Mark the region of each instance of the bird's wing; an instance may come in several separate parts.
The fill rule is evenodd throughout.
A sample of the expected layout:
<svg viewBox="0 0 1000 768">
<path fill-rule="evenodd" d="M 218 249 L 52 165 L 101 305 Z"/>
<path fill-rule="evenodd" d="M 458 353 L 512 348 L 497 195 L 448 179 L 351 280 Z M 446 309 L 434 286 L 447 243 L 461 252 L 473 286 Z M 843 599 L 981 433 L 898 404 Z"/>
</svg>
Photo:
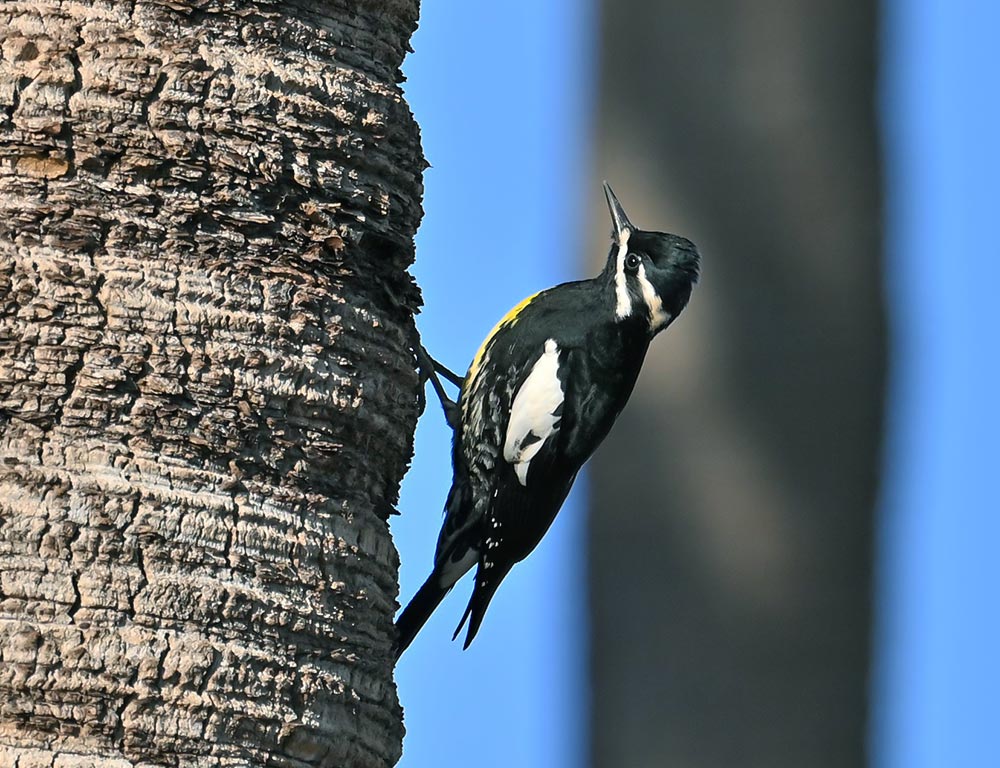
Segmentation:
<svg viewBox="0 0 1000 768">
<path fill-rule="evenodd" d="M 481 475 L 487 492 L 476 496 L 485 500 L 477 515 L 483 526 L 477 526 L 479 566 L 472 597 L 455 634 L 460 632 L 467 618 L 470 622 L 465 647 L 475 638 L 493 594 L 514 563 L 526 556 L 543 536 L 572 484 L 575 473 L 556 468 L 560 427 L 566 392 L 566 353 L 553 338 L 518 345 L 522 356 L 507 360 L 497 379 L 517 383 L 506 387 L 497 400 L 502 408 L 496 414 L 505 425 L 499 435 L 489 471 Z"/>
<path fill-rule="evenodd" d="M 480 532 L 479 564 L 473 593 L 456 635 L 468 619 L 467 647 L 477 633 L 491 599 L 512 565 L 526 557 L 544 536 L 566 498 L 581 466 L 607 433 L 625 401 L 607 392 L 606 377 L 586 349 L 568 342 L 564 348 L 552 338 L 536 345 L 541 348 L 510 398 L 509 416 L 496 466 L 491 475 L 493 482 Z"/>
<path fill-rule="evenodd" d="M 468 548 L 479 544 L 475 534 L 495 495 L 499 466 L 504 462 L 505 442 L 512 414 L 517 413 L 517 424 L 524 424 L 528 430 L 538 426 L 530 416 L 530 404 L 537 399 L 533 393 L 544 378 L 541 369 L 526 390 L 523 385 L 532 375 L 545 353 L 544 342 L 535 342 L 511 333 L 513 322 L 500 323 L 484 343 L 467 375 L 460 399 L 461 425 L 454 451 L 454 480 L 445 511 L 446 517 L 438 539 L 436 562 L 442 565 L 454 559 L 456 565 L 447 569 L 457 573 L 459 564 L 465 568 Z M 531 437 L 526 432 L 511 453 L 529 463 L 532 450 Z M 523 388 L 524 392 L 515 410 L 514 404 Z"/>
</svg>

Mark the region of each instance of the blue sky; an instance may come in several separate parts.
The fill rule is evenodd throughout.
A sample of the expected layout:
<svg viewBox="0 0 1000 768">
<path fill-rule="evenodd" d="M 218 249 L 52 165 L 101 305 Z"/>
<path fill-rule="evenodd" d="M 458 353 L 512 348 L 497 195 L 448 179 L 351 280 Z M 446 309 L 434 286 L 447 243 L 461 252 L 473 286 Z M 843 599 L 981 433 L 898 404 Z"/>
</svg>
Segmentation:
<svg viewBox="0 0 1000 768">
<path fill-rule="evenodd" d="M 950 2 L 943 0 L 890 0 L 886 1 L 881 102 L 888 188 L 886 215 L 887 290 L 894 333 L 880 550 L 872 754 L 878 768 L 971 768 L 1000 765 L 1000 336 L 1000 312 L 996 294 L 1000 279 L 1000 149 L 1000 58 L 996 35 L 1000 27 L 1000 5 L 989 0 Z"/>
</svg>

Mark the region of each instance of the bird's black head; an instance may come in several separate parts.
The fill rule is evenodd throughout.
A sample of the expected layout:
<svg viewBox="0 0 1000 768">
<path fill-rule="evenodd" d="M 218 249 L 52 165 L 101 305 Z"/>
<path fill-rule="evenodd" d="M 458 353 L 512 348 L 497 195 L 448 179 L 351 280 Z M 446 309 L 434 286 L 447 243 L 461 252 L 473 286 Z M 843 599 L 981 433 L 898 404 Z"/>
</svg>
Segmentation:
<svg viewBox="0 0 1000 768">
<path fill-rule="evenodd" d="M 632 225 L 610 186 L 605 182 L 604 187 L 613 222 L 612 245 L 605 272 L 614 290 L 616 318 L 623 320 L 641 315 L 647 318 L 650 333 L 655 334 L 669 325 L 686 306 L 699 275 L 700 258 L 696 246 L 685 238 L 672 234 L 642 230 Z"/>
</svg>

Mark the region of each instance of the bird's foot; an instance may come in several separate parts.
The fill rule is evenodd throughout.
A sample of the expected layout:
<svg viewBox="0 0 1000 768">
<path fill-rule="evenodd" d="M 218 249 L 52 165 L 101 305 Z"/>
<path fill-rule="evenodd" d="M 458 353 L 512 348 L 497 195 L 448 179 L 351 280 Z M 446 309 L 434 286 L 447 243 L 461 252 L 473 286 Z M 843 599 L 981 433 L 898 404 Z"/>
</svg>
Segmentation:
<svg viewBox="0 0 1000 768">
<path fill-rule="evenodd" d="M 458 403 L 448 397 L 440 380 L 438 374 L 444 377 L 451 383 L 461 389 L 464 379 L 430 356 L 422 344 L 418 343 L 415 348 L 420 385 L 421 398 L 422 406 L 425 402 L 424 395 L 424 387 L 427 381 L 430 381 L 441 404 L 445 415 L 446 421 L 453 431 L 458 429 L 460 422 L 460 410 Z"/>
</svg>

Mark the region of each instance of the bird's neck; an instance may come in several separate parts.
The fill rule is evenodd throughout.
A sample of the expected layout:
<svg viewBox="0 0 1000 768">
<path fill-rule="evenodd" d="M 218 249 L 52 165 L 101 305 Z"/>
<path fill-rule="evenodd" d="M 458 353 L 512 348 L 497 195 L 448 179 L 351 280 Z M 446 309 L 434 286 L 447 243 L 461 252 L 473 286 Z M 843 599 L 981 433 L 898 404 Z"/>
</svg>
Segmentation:
<svg viewBox="0 0 1000 768">
<path fill-rule="evenodd" d="M 651 338 L 647 314 L 644 305 L 634 305 L 632 312 L 620 318 L 616 311 L 616 286 L 613 270 L 605 269 L 602 273 L 589 280 L 589 289 L 593 298 L 593 309 L 588 318 L 590 328 L 587 345 L 597 364 L 606 369 L 613 378 L 632 383 L 642 364 Z"/>
<path fill-rule="evenodd" d="M 615 254 L 611 253 L 604 271 L 594 279 L 595 289 L 599 292 L 601 305 L 610 315 L 610 322 L 615 325 L 623 340 L 627 338 L 635 340 L 633 345 L 642 345 L 643 351 L 651 338 L 649 310 L 642 297 L 631 290 L 628 284 L 618 278 L 615 261 Z"/>
</svg>

